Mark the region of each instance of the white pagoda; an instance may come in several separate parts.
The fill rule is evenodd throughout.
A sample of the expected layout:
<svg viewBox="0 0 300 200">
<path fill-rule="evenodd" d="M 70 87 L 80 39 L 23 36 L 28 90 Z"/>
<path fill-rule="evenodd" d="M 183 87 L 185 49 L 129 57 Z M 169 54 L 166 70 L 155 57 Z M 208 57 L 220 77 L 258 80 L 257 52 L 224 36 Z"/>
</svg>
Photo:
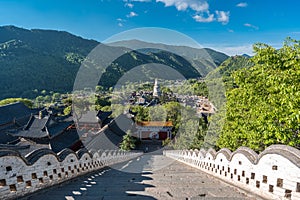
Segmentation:
<svg viewBox="0 0 300 200">
<path fill-rule="evenodd" d="M 158 81 L 159 80 L 155 79 L 155 83 L 153 89 L 153 97 L 160 97 L 161 95 L 160 87 L 158 83 Z"/>
</svg>

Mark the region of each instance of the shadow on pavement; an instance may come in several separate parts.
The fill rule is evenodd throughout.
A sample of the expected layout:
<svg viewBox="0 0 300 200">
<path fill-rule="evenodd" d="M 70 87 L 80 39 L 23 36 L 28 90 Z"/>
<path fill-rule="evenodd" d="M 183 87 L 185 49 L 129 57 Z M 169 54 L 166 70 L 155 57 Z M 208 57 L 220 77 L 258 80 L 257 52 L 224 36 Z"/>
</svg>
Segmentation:
<svg viewBox="0 0 300 200">
<path fill-rule="evenodd" d="M 142 181 L 148 180 L 152 180 L 152 178 L 146 176 L 152 174 L 151 172 L 133 173 L 129 173 L 120 171 L 109 167 L 106 167 L 102 169 L 84 176 L 62 184 L 38 192 L 29 196 L 23 198 L 23 199 L 34 200 L 40 199 L 44 200 L 53 199 L 57 200 L 61 199 L 74 200 L 87 200 L 121 200 L 125 199 L 148 200 L 154 200 L 155 198 L 143 194 L 146 188 L 153 187 L 152 185 L 146 184 Z"/>
</svg>

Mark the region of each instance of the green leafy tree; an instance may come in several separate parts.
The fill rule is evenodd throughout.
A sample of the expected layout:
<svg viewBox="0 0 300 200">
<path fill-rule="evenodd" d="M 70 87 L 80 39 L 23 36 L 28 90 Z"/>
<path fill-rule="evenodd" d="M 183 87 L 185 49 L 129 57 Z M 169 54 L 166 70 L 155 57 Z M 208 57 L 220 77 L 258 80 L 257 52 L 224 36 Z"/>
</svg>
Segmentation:
<svg viewBox="0 0 300 200">
<path fill-rule="evenodd" d="M 72 105 L 72 97 L 68 97 L 62 100 L 62 101 L 65 105 L 70 106 Z"/>
<path fill-rule="evenodd" d="M 125 151 L 129 151 L 134 149 L 136 145 L 135 146 L 136 140 L 132 135 L 130 130 L 129 130 L 126 135 L 123 136 L 123 139 L 120 145 L 120 148 Z"/>
<path fill-rule="evenodd" d="M 52 101 L 55 102 L 56 102 L 61 98 L 61 94 L 59 93 L 54 93 L 52 96 Z"/>
<path fill-rule="evenodd" d="M 46 90 L 42 90 L 41 93 L 42 95 L 46 95 L 47 93 L 47 91 Z"/>
<path fill-rule="evenodd" d="M 44 101 L 48 103 L 52 103 L 51 102 L 52 99 L 50 95 L 46 95 L 44 98 Z"/>
<path fill-rule="evenodd" d="M 36 96 L 35 103 L 37 107 L 42 107 L 44 102 L 44 97 L 42 96 L 38 96 L 37 98 Z"/>
<path fill-rule="evenodd" d="M 6 99 L 0 101 L 0 106 L 9 104 L 17 102 L 21 102 L 25 104 L 27 107 L 32 108 L 33 106 L 33 102 L 31 100 L 24 98 L 10 98 Z"/>
<path fill-rule="evenodd" d="M 167 115 L 166 117 L 166 121 L 172 121 L 173 125 L 174 132 L 175 134 L 178 130 L 180 126 L 181 118 L 182 107 L 183 108 L 180 104 L 181 103 L 175 102 L 169 102 L 163 105 L 163 106 Z"/>
<path fill-rule="evenodd" d="M 166 113 L 167 115 L 166 111 L 163 106 L 159 105 L 157 105 L 159 106 L 149 107 L 148 111 L 149 109 L 149 117 L 151 121 L 166 121 Z"/>
<path fill-rule="evenodd" d="M 132 106 L 131 109 L 133 112 L 137 112 L 137 116 L 136 114 L 135 119 L 137 122 L 145 121 L 149 121 L 150 117 L 149 113 L 149 109 L 148 107 L 138 106 Z"/>
<path fill-rule="evenodd" d="M 72 110 L 72 106 L 68 106 L 64 109 L 63 113 L 64 111 L 64 115 L 70 115 Z"/>
<path fill-rule="evenodd" d="M 258 44 L 254 45 L 254 50 L 256 54 L 251 60 L 255 65 L 247 69 L 242 69 L 232 74 L 236 88 L 227 92 L 227 110 L 224 127 L 218 142 L 218 147 L 226 147 L 234 150 L 240 146 L 247 146 L 259 152 L 263 150 L 268 146 L 274 144 L 284 144 L 300 148 L 300 134 L 299 136 L 300 125 L 300 42 L 292 39 L 288 38 L 281 49 L 277 49 L 265 44 Z"/>
</svg>

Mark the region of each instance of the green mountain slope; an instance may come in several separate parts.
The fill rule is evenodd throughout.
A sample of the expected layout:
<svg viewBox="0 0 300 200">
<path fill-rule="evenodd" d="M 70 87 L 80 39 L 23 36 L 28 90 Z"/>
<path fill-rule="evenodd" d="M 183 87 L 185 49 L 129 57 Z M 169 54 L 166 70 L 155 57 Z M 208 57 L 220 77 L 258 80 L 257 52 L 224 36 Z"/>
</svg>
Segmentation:
<svg viewBox="0 0 300 200">
<path fill-rule="evenodd" d="M 234 87 L 234 81 L 232 76 L 231 75 L 238 70 L 244 68 L 248 68 L 252 66 L 253 66 L 253 64 L 249 56 L 245 56 L 244 55 L 240 56 L 232 56 L 227 59 L 217 68 L 212 71 L 208 74 L 208 77 L 210 77 L 213 79 L 218 78 L 222 78 L 223 83 L 224 82 L 227 89 Z"/>
<path fill-rule="evenodd" d="M 66 32 L 50 30 L 41 30 L 37 29 L 29 30 L 11 26 L 2 26 L 0 30 L 0 99 L 11 97 L 26 97 L 33 98 L 37 96 L 36 90 L 40 91 L 45 90 L 65 93 L 72 91 L 75 78 L 81 63 L 93 48 L 100 44 L 98 41 L 84 39 Z M 123 74 L 136 66 L 151 63 L 163 64 L 169 66 L 182 74 L 187 78 L 201 77 L 207 73 L 207 69 L 210 64 L 209 62 L 200 63 L 203 65 L 203 72 L 196 71 L 186 59 L 171 52 L 153 50 L 145 52 L 137 51 L 130 52 L 127 48 L 127 52 L 116 60 L 107 68 L 100 81 L 101 85 L 108 87 L 113 86 Z M 209 49 L 205 51 L 209 53 L 213 59 L 213 62 L 217 64 L 223 62 L 228 56 Z M 170 49 L 174 48 L 178 49 L 182 52 L 187 52 L 190 54 L 201 55 L 201 49 L 195 49 L 188 47 L 180 47 L 167 45 Z M 198 57 L 194 57 L 193 62 L 200 62 Z M 125 51 L 124 47 L 119 49 Z"/>
<path fill-rule="evenodd" d="M 1 86 L 0 91 L 0 98 L 13 97 L 34 97 L 35 93 L 33 93 L 33 89 L 62 92 L 71 91 L 76 74 L 80 65 L 79 60 L 84 58 L 98 43 L 98 42 L 91 40 L 87 40 L 70 34 L 70 33 L 58 31 L 40 30 L 28 30 L 10 26 L 0 27 L 0 82 Z"/>
<path fill-rule="evenodd" d="M 138 40 L 126 40 L 124 41 L 119 42 L 115 42 L 108 44 L 111 46 L 124 46 L 141 51 L 140 48 L 142 47 L 146 47 L 153 50 L 155 49 L 159 49 L 173 53 L 181 56 L 192 62 L 196 65 L 201 67 L 198 69 L 201 73 L 204 76 L 217 67 L 229 57 L 225 54 L 208 48 L 196 48 L 185 46 L 168 45 L 159 43 L 151 43 Z"/>
</svg>

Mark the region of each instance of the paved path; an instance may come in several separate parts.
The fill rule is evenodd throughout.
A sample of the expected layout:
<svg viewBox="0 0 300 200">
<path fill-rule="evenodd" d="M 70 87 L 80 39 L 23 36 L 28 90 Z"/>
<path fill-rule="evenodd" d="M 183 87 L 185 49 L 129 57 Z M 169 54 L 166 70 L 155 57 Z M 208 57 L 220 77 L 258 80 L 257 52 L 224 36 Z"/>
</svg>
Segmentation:
<svg viewBox="0 0 300 200">
<path fill-rule="evenodd" d="M 88 175 L 84 176 L 72 181 L 38 193 L 32 196 L 25 198 L 33 200 L 40 199 L 44 200 L 53 199 L 64 199 L 73 200 L 71 199 L 88 200 L 121 200 L 125 199 L 144 200 L 160 199 L 164 200 L 173 199 L 191 200 L 206 199 L 223 199 L 234 200 L 238 199 L 243 200 L 258 199 L 257 197 L 245 194 L 244 192 L 206 174 L 196 169 L 161 155 L 146 155 L 128 162 L 115 165 L 111 168 L 108 167 Z M 138 169 L 139 173 L 128 173 L 123 171 L 133 171 L 137 172 Z"/>
</svg>

